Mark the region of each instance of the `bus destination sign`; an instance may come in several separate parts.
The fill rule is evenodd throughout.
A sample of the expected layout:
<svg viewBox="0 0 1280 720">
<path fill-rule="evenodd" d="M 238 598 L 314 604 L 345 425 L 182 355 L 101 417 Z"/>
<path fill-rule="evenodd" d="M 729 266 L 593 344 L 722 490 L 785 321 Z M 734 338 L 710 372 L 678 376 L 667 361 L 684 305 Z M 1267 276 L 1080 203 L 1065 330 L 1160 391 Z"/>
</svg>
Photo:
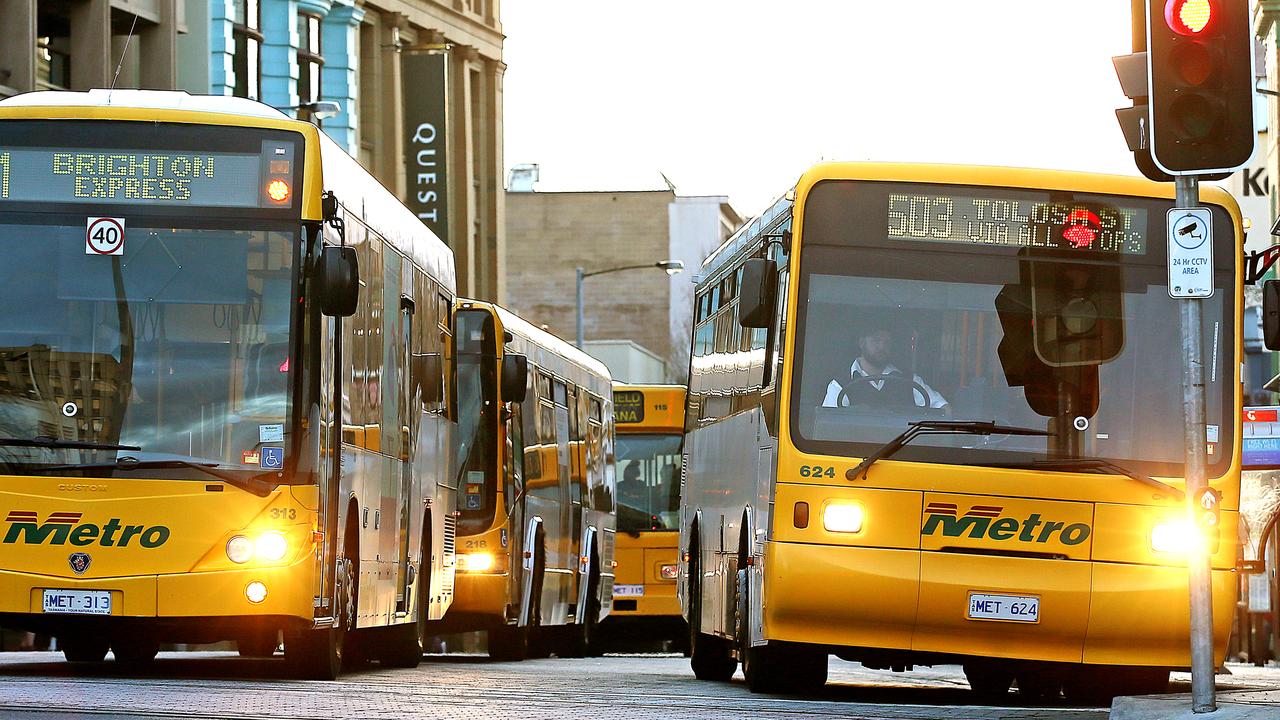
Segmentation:
<svg viewBox="0 0 1280 720">
<path fill-rule="evenodd" d="M 643 422 L 645 414 L 645 402 L 644 393 L 639 391 L 615 391 L 613 395 L 615 419 L 616 423 L 624 423 L 631 424 Z"/>
<path fill-rule="evenodd" d="M 264 142 L 261 154 L 194 151 L 160 151 L 136 149 L 79 149 L 0 146 L 0 202 L 51 203 L 94 203 L 256 208 L 291 206 L 293 144 Z"/>
<path fill-rule="evenodd" d="M 1146 210 L 1093 203 L 1040 202 L 1009 198 L 979 197 L 959 195 L 890 193 L 888 197 L 887 218 L 887 234 L 890 239 L 1011 247 L 1026 247 L 1086 253 L 1145 254 L 1147 227 Z"/>
</svg>

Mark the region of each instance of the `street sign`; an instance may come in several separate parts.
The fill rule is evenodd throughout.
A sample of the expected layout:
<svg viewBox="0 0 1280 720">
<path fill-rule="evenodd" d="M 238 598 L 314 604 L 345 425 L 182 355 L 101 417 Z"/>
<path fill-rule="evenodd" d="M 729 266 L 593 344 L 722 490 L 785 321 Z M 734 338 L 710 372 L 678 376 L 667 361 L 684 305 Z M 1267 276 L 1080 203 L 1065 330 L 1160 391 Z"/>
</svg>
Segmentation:
<svg viewBox="0 0 1280 720">
<path fill-rule="evenodd" d="M 1167 217 L 1168 237 L 1168 249 L 1169 295 L 1176 299 L 1211 298 L 1214 293 L 1211 212 L 1207 207 L 1194 208 L 1176 208 L 1168 211 Z"/>
</svg>

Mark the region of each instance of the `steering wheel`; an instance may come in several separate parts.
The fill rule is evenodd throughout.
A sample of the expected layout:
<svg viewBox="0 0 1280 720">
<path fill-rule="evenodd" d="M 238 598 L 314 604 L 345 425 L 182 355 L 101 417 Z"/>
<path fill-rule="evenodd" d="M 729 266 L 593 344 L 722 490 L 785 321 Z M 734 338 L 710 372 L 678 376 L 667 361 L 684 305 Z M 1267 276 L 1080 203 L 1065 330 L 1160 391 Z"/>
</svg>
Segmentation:
<svg viewBox="0 0 1280 720">
<path fill-rule="evenodd" d="M 849 390 L 859 383 L 869 383 L 879 381 L 890 381 L 909 384 L 913 390 L 918 392 L 925 401 L 924 406 L 916 405 L 913 392 L 911 406 L 930 408 L 930 394 L 922 385 L 904 375 L 898 374 L 880 374 L 878 375 L 864 375 L 851 378 L 848 382 L 842 384 L 841 388 L 836 400 L 836 407 L 844 407 L 847 400 L 852 405 L 849 395 Z"/>
</svg>

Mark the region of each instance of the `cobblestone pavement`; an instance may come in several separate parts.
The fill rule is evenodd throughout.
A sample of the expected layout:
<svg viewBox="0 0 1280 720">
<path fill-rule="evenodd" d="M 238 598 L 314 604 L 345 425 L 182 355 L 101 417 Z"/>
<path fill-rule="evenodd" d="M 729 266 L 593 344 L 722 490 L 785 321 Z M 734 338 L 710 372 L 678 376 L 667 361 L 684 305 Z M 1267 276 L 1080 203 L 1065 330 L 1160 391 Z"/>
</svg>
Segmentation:
<svg viewBox="0 0 1280 720">
<path fill-rule="evenodd" d="M 430 656 L 416 670 L 383 670 L 374 666 L 331 683 L 287 679 L 282 660 L 245 660 L 232 653 L 164 653 L 146 673 L 107 663 L 88 665 L 67 665 L 58 653 L 0 653 L 0 718 L 176 718 L 464 718 L 478 720 L 493 718 L 548 719 L 752 718 L 866 718 L 883 719 L 950 718 L 991 720 L 1045 718 L 1106 718 L 1106 709 L 1058 707 L 973 707 L 959 667 L 945 666 L 896 675 L 832 659 L 830 682 L 822 692 L 805 698 L 752 695 L 738 676 L 733 683 L 705 683 L 694 680 L 685 659 L 678 656 L 616 656 L 579 660 L 552 659 L 500 664 L 476 656 Z M 1236 675 L 1219 678 L 1221 687 L 1245 689 L 1270 685 L 1276 672 L 1237 668 Z M 1176 677 L 1170 689 L 1185 692 L 1188 680 Z"/>
</svg>

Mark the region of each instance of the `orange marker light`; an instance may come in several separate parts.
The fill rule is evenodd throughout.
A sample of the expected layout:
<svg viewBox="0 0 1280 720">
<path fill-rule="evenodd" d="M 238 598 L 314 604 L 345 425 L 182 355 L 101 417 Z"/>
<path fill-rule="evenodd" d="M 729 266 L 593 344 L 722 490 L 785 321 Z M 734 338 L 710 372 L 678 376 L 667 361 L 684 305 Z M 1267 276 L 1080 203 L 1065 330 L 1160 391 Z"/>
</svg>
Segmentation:
<svg viewBox="0 0 1280 720">
<path fill-rule="evenodd" d="M 278 203 L 283 203 L 290 197 L 290 188 L 287 182 L 281 179 L 272 179 L 269 183 L 266 189 L 267 195 L 274 201 Z"/>
<path fill-rule="evenodd" d="M 1185 36 L 1197 35 L 1205 30 L 1209 25 L 1213 16 L 1213 0 L 1169 0 L 1166 5 L 1165 15 L 1168 26 L 1174 31 Z"/>
</svg>

